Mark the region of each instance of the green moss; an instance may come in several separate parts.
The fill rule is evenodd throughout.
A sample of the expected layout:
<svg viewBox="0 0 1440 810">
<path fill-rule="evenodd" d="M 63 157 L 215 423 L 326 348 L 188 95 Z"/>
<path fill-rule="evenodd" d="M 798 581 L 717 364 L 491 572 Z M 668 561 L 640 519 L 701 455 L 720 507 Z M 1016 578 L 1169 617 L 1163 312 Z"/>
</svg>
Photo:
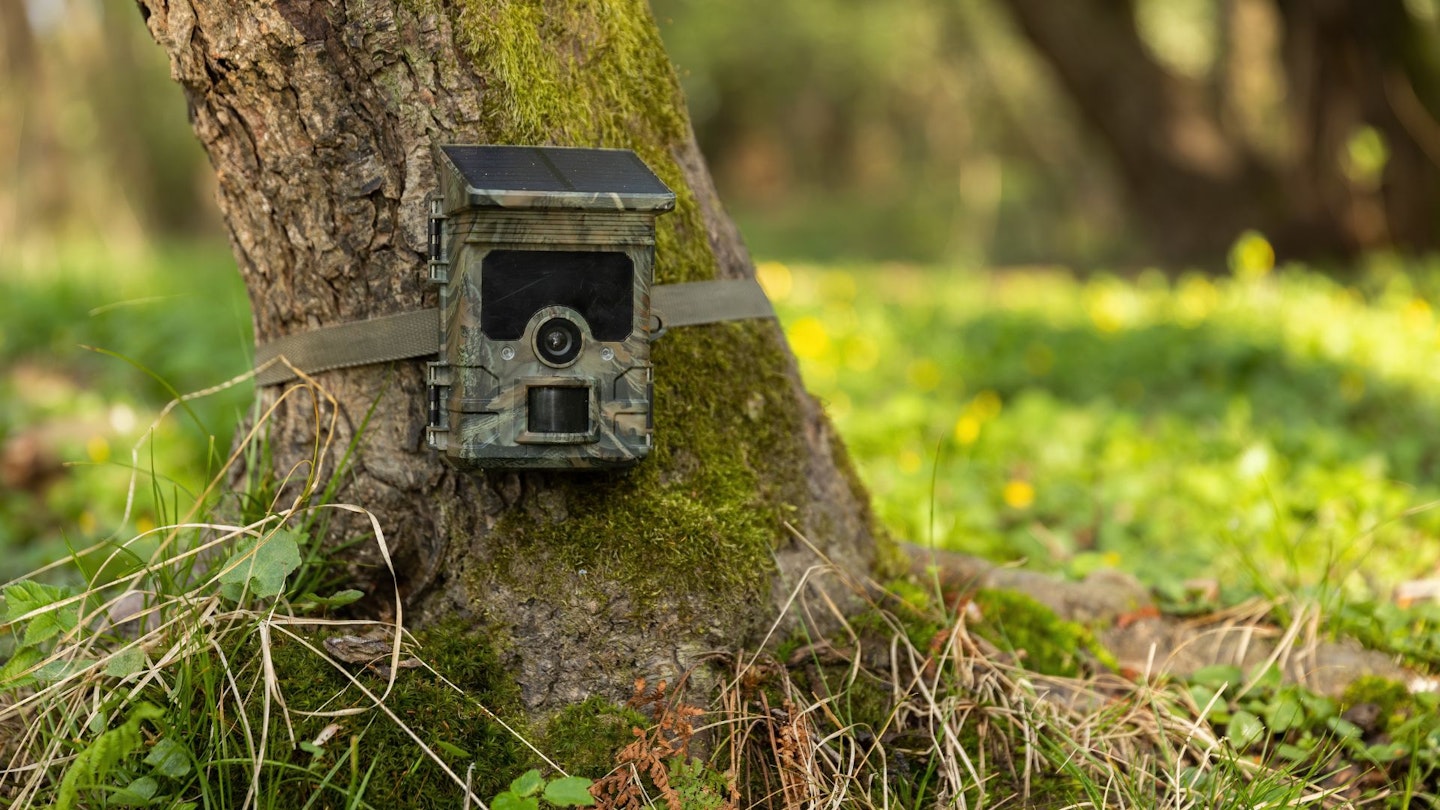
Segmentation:
<svg viewBox="0 0 1440 810">
<path fill-rule="evenodd" d="M 637 152 L 678 197 L 675 212 L 660 218 L 657 236 L 657 282 L 672 282 L 714 278 L 715 266 L 701 211 L 673 154 L 689 137 L 689 124 L 679 84 L 645 0 L 553 0 L 549 2 L 502 0 L 465 0 L 456 18 L 461 42 L 487 84 L 480 139 L 485 142 L 629 148 Z"/>
<path fill-rule="evenodd" d="M 339 723 L 341 730 L 318 757 L 293 747 L 277 704 L 271 707 L 269 765 L 262 776 L 263 798 L 274 806 L 344 807 L 352 766 L 344 762 L 329 788 L 320 786 L 324 773 L 354 750 L 359 774 L 371 773 L 363 800 L 375 807 L 452 808 L 463 804 L 461 789 L 417 746 L 416 742 L 353 687 L 332 666 L 298 642 L 276 634 L 271 647 L 272 660 L 297 741 L 313 740 L 328 723 Z M 476 793 L 488 797 L 500 791 L 517 775 L 533 765 L 533 753 L 485 712 L 485 707 L 517 728 L 524 729 L 518 689 L 490 645 L 461 624 L 452 621 L 418 633 L 421 657 L 464 693 L 458 692 L 424 669 L 401 670 L 384 704 L 462 777 L 471 761 L 483 764 L 474 773 Z M 240 681 L 255 677 L 259 664 L 258 643 L 252 636 L 231 658 L 246 663 Z M 241 797 L 250 778 L 249 762 L 242 761 L 219 772 L 231 783 L 230 792 Z M 259 730 L 263 703 L 257 693 L 247 701 L 250 725 Z M 350 717 L 305 717 L 304 712 L 330 712 L 358 706 L 368 710 Z M 377 695 L 385 689 L 384 679 L 370 671 L 358 676 Z M 323 640 L 319 635 L 309 640 L 318 648 Z"/>
<path fill-rule="evenodd" d="M 894 630 L 888 618 L 899 622 L 911 646 L 923 653 L 928 649 L 931 642 L 945 627 L 943 614 L 933 603 L 933 592 L 925 586 L 907 578 L 897 578 L 887 582 L 878 610 L 867 610 L 851 618 L 852 627 L 861 634 L 871 636 L 883 644 Z"/>
<path fill-rule="evenodd" d="M 657 444 L 651 459 L 623 476 L 552 475 L 543 480 L 550 497 L 563 506 L 563 515 L 538 509 L 509 511 L 496 528 L 493 552 L 499 576 L 513 582 L 570 582 L 575 570 L 586 570 L 596 582 L 618 583 L 634 596 L 636 610 L 645 611 L 665 594 L 685 593 L 684 610 L 695 609 L 698 615 L 747 617 L 768 593 L 768 578 L 758 575 L 773 566 L 773 549 L 784 535 L 782 523 L 806 497 L 803 436 L 792 400 L 785 363 L 772 330 L 756 325 L 724 324 L 690 329 L 668 336 L 655 347 Z"/>
<path fill-rule="evenodd" d="M 1387 731 L 1402 724 L 1415 713 L 1415 699 L 1405 684 L 1378 676 L 1367 675 L 1359 678 L 1347 687 L 1340 700 L 1340 709 L 1342 713 L 1360 704 L 1374 704 L 1379 710 L 1378 714 L 1381 731 Z"/>
<path fill-rule="evenodd" d="M 514 582 L 573 581 L 573 571 L 584 569 L 598 581 L 622 583 L 642 611 L 664 592 L 697 588 L 701 615 L 740 614 L 766 590 L 773 549 L 784 536 L 782 523 L 805 498 L 804 446 L 781 341 L 772 325 L 751 323 L 707 326 L 675 331 L 655 345 L 657 446 L 650 461 L 624 476 L 551 476 L 544 485 L 564 508 L 564 519 L 538 511 L 509 511 L 492 536 L 503 539 L 495 552 L 500 575 Z M 674 156 L 689 140 L 689 126 L 679 85 L 645 0 L 463 0 L 456 11 L 457 38 L 485 84 L 480 132 L 455 134 L 481 141 L 631 148 L 677 193 L 676 210 L 658 219 L 656 281 L 665 283 L 714 278 L 716 267 L 701 210 Z"/>
<path fill-rule="evenodd" d="M 650 722 L 634 710 L 619 706 L 599 697 L 594 697 L 567 707 L 556 714 L 547 725 L 542 748 L 554 761 L 572 775 L 598 779 L 614 769 L 619 750 L 634 740 L 633 728 L 648 728 Z"/>
<path fill-rule="evenodd" d="M 1054 612 L 1028 595 L 1014 591 L 980 590 L 973 597 L 984 619 L 973 627 L 976 634 L 1003 648 L 1023 655 L 1023 664 L 1028 669 L 1042 674 L 1072 677 L 1083 675 L 1091 660 L 1097 660 L 1106 667 L 1117 668 L 1116 660 L 1083 625 L 1060 619 Z"/>
</svg>

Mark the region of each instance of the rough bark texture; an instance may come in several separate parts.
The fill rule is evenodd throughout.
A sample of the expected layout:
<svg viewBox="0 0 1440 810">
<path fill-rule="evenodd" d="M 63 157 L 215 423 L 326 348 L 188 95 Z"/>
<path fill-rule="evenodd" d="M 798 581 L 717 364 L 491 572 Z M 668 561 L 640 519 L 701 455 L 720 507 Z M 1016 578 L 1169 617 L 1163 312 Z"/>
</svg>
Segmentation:
<svg viewBox="0 0 1440 810">
<path fill-rule="evenodd" d="M 1267 159 L 1226 116 L 1212 86 L 1168 71 L 1147 52 L 1137 29 L 1132 0 L 1005 0 L 1021 30 L 1055 71 L 1056 77 L 1115 162 L 1135 212 L 1159 255 L 1169 260 L 1214 262 L 1245 228 L 1263 231 L 1283 255 L 1308 257 L 1346 255 L 1386 245 L 1428 250 L 1438 243 L 1433 223 L 1440 214 L 1440 100 L 1430 91 L 1440 73 L 1428 58 L 1402 0 L 1278 0 L 1291 135 L 1280 160 Z M 1369 125 L 1381 132 L 1390 148 L 1390 161 L 1378 183 L 1358 181 L 1342 170 L 1346 144 L 1359 127 Z"/>
<path fill-rule="evenodd" d="M 425 2 L 421 0 L 139 0 L 152 35 L 170 54 L 174 77 L 185 87 L 197 133 L 217 173 L 219 202 L 253 305 L 257 339 L 435 304 L 423 274 L 425 197 L 436 185 L 430 148 L 437 143 L 540 143 L 634 148 L 679 195 L 678 209 L 660 221 L 657 282 L 746 276 L 754 271 L 737 233 L 723 213 L 691 132 L 677 85 L 644 0 Z M 327 373 L 318 378 L 339 408 L 338 447 L 350 441 L 375 405 L 337 499 L 366 507 L 384 526 L 405 598 L 424 622 L 456 615 L 485 629 L 508 657 L 531 710 L 543 711 L 594 693 L 622 696 L 635 676 L 674 677 L 705 651 L 752 640 L 766 628 L 799 575 L 818 559 L 783 527 L 788 520 L 847 572 L 868 572 L 877 554 L 867 502 L 824 415 L 803 388 L 777 325 L 753 322 L 674 330 L 655 346 L 657 449 L 639 468 L 623 474 L 502 473 L 469 477 L 449 470 L 424 445 L 423 385 L 419 363 Z M 269 424 L 275 470 L 304 469 L 317 435 L 316 399 L 303 392 L 285 398 Z M 372 587 L 383 584 L 373 541 L 346 552 Z M 317 473 L 334 474 L 333 452 Z M 261 404 L 274 403 L 280 391 L 265 390 Z M 320 425 L 331 410 L 320 398 Z"/>
</svg>

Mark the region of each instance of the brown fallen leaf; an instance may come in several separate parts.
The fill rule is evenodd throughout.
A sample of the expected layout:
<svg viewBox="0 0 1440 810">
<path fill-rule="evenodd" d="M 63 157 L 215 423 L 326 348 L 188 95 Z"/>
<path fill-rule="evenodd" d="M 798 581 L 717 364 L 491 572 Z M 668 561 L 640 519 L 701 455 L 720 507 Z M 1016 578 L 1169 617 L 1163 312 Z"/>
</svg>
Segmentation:
<svg viewBox="0 0 1440 810">
<path fill-rule="evenodd" d="M 323 646 L 335 659 L 352 664 L 359 664 L 372 667 L 383 677 L 390 677 L 390 661 L 394 647 L 394 641 L 381 637 L 377 638 L 354 635 L 342 635 L 324 639 Z M 418 668 L 422 666 L 422 662 L 412 657 L 403 657 L 398 664 L 399 669 Z"/>
</svg>

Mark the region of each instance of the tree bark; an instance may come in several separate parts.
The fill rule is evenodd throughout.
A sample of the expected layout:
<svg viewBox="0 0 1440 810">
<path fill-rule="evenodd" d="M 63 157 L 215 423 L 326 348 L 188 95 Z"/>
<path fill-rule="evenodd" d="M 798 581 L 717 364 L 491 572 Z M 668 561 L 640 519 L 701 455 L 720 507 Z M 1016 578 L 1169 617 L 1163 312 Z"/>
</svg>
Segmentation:
<svg viewBox="0 0 1440 810">
<path fill-rule="evenodd" d="M 1283 160 L 1270 160 L 1224 118 L 1212 86 L 1168 71 L 1147 52 L 1137 30 L 1131 0 L 1006 0 L 1005 5 L 1076 105 L 1079 115 L 1100 139 L 1122 176 L 1134 213 L 1161 259 L 1215 263 L 1243 229 L 1264 231 L 1282 255 L 1301 257 L 1346 256 L 1384 245 L 1426 250 L 1438 244 L 1433 224 L 1440 207 L 1440 146 L 1427 156 L 1425 142 L 1437 129 L 1434 104 L 1422 103 L 1413 88 L 1429 88 L 1440 73 L 1416 54 L 1416 27 L 1400 0 L 1279 1 L 1292 138 Z M 1392 155 L 1378 190 L 1346 176 L 1341 165 L 1347 141 L 1362 125 L 1374 126 L 1385 138 Z M 1408 127 L 1397 114 L 1397 96 L 1399 105 L 1409 103 Z"/>
<path fill-rule="evenodd" d="M 693 137 L 675 78 L 644 0 L 139 0 L 151 34 L 170 54 L 173 75 L 185 88 L 195 128 L 217 174 L 219 203 L 253 306 L 257 342 L 320 326 L 435 305 L 424 271 L 426 197 L 437 185 L 430 149 L 436 143 L 508 143 L 622 147 L 635 149 L 679 196 L 677 210 L 659 221 L 657 283 L 753 275 L 742 241 L 722 210 Z M 337 448 L 359 441 L 336 499 L 362 506 L 380 518 L 406 604 L 423 623 L 455 616 L 487 631 L 505 653 L 531 711 L 546 711 L 593 694 L 624 697 L 636 676 L 673 678 L 709 650 L 750 642 L 763 632 L 816 554 L 788 533 L 787 521 L 847 573 L 866 574 L 878 550 L 867 499 L 819 406 L 804 391 L 781 331 L 769 321 L 675 329 L 654 347 L 656 450 L 638 468 L 622 474 L 492 473 L 470 476 L 450 470 L 424 445 L 424 386 L 419 362 L 320 374 L 338 420 Z M 331 406 L 320 396 L 284 397 L 268 426 L 274 471 L 303 470 Z M 346 550 L 353 574 L 374 591 L 387 592 L 376 545 Z M 314 471 L 322 480 L 336 472 L 334 452 Z M 259 391 L 262 407 L 277 402 L 280 390 Z M 364 525 L 341 526 L 337 541 Z"/>
</svg>

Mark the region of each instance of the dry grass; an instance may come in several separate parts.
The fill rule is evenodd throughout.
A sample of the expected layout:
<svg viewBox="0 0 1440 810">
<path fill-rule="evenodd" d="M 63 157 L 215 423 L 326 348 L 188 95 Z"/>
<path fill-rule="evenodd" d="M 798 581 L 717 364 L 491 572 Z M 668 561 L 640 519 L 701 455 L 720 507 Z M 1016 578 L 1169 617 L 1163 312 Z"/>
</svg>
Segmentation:
<svg viewBox="0 0 1440 810">
<path fill-rule="evenodd" d="M 601 806 L 623 810 L 729 810 L 741 807 L 800 808 L 1165 808 L 1349 806 L 1337 788 L 1314 786 L 1301 775 L 1272 770 L 1240 756 L 1202 720 L 1206 709 L 1153 673 L 1063 678 L 1039 675 L 974 633 L 975 607 L 962 605 L 931 618 L 944 630 L 916 644 L 874 583 L 853 580 L 822 559 L 795 588 L 767 643 L 788 627 L 811 627 L 808 642 L 784 662 L 764 643 L 760 652 L 717 655 L 699 665 L 722 672 L 719 694 L 706 695 L 709 712 L 687 704 L 685 686 L 637 684 L 632 706 L 648 711 L 654 722 L 617 754 L 616 769 L 594 786 Z M 44 614 L 76 609 L 79 619 L 24 673 L 53 675 L 0 705 L 0 729 L 9 730 L 8 762 L 0 775 L 0 801 L 13 808 L 50 805 L 86 747 L 76 744 L 113 725 L 122 708 L 159 693 L 175 705 L 196 705 L 194 698 L 175 695 L 181 670 L 202 661 L 210 668 L 214 717 L 187 727 L 230 730 L 232 748 L 249 762 L 250 780 L 239 807 L 262 805 L 272 739 L 300 746 L 296 718 L 367 716 L 393 724 L 460 789 L 466 806 L 488 807 L 470 786 L 473 771 L 460 775 L 388 704 L 404 661 L 420 655 L 407 631 L 399 591 L 393 592 L 390 621 L 336 620 L 296 614 L 282 598 L 237 603 L 219 594 L 223 576 L 250 561 L 232 550 L 248 538 L 258 544 L 329 509 L 362 515 L 386 566 L 391 564 L 381 520 L 356 504 L 313 504 L 316 492 L 331 476 L 336 410 L 313 381 L 286 396 L 308 390 L 325 428 L 310 465 L 286 472 L 277 491 L 294 493 L 256 520 L 240 523 L 205 519 L 203 506 L 242 457 L 238 449 L 189 515 L 145 535 L 80 552 L 118 559 L 152 534 L 161 540 L 134 571 L 18 617 L 10 624 L 20 627 Z M 277 637 L 287 640 L 339 672 L 345 686 L 330 701 L 338 708 L 303 711 L 291 706 L 271 655 Z M 380 630 L 389 643 L 384 686 L 375 690 L 300 629 L 357 634 Z M 812 597 L 807 582 L 818 577 L 836 577 L 870 607 L 865 628 L 828 599 Z M 1272 664 L 1305 655 L 1317 632 L 1314 612 L 1299 611 L 1274 650 Z M 226 656 L 238 635 L 257 637 L 260 666 L 248 668 Z M 864 694 L 884 711 L 866 718 L 854 707 Z M 697 783 L 696 751 L 707 756 L 708 784 Z M 255 442 L 269 414 L 263 414 L 242 447 Z M 1226 621 L 1253 622 L 1253 615 L 1237 613 Z M 531 746 L 537 760 L 564 771 Z"/>
<path fill-rule="evenodd" d="M 729 678 L 702 727 L 731 792 L 713 807 L 818 808 L 1020 807 L 1167 808 L 1348 806 L 1333 788 L 1312 787 L 1297 775 L 1267 768 L 1239 756 L 1201 718 L 1206 710 L 1160 679 L 1100 675 L 1081 679 L 1049 677 L 1027 671 L 972 632 L 973 611 L 963 609 L 948 617 L 947 628 L 927 650 L 912 644 L 900 620 L 873 601 L 870 608 L 887 623 L 888 633 L 858 628 L 831 604 L 807 605 L 803 585 L 795 590 L 794 613 L 828 612 L 842 629 L 782 662 L 763 652 L 729 657 Z M 871 689 L 883 684 L 889 709 L 877 727 L 847 716 L 846 701 L 856 689 Z M 808 662 L 820 661 L 845 675 L 823 695 L 802 672 Z M 678 697 L 655 707 L 656 727 L 664 727 L 677 710 L 693 716 Z M 643 769 L 621 770 L 632 796 L 644 796 Z M 848 582 L 857 594 L 876 595 L 873 583 Z M 844 577 L 836 568 L 818 568 L 810 575 Z M 626 808 L 644 806 L 617 800 L 600 806 Z M 1301 633 L 1286 634 L 1291 645 Z"/>
<path fill-rule="evenodd" d="M 128 707 L 158 693 L 175 706 L 196 705 L 191 696 L 176 694 L 179 670 L 192 666 L 213 672 L 209 686 L 219 698 L 213 706 L 215 717 L 191 725 L 220 733 L 227 728 L 250 763 L 251 781 L 239 807 L 258 806 L 272 739 L 283 734 L 291 750 L 303 742 L 295 733 L 296 717 L 337 718 L 375 712 L 410 736 L 417 755 L 430 759 L 479 807 L 488 807 L 430 745 L 386 705 L 405 657 L 414 652 L 398 589 L 393 592 L 387 621 L 327 619 L 295 614 L 283 598 L 237 601 L 221 596 L 222 580 L 233 570 L 252 565 L 258 549 L 278 533 L 304 525 L 323 509 L 362 515 L 393 583 L 393 567 L 381 520 L 358 504 L 313 504 L 317 491 L 332 476 L 337 407 L 324 389 L 307 378 L 306 384 L 289 389 L 281 398 L 310 394 L 320 429 L 316 452 L 308 464 L 286 472 L 275 491 L 292 493 L 288 504 L 273 503 L 262 518 L 241 525 L 203 519 L 212 495 L 226 484 L 247 448 L 255 445 L 278 402 L 260 418 L 184 519 L 125 540 L 98 544 L 74 555 L 104 559 L 95 570 L 104 570 L 154 536 L 160 540 L 131 574 L 82 587 L 73 595 L 15 617 L 7 625 L 16 631 L 39 618 L 77 610 L 78 620 L 46 648 L 48 653 L 15 676 L 41 680 L 0 700 L 0 728 L 11 731 L 0 751 L 7 758 L 0 774 L 0 802 L 15 808 L 52 805 L 69 769 L 90 749 L 76 744 L 103 731 Z M 322 711 L 291 709 L 271 654 L 277 637 L 291 640 L 339 673 L 347 685 L 330 702 L 345 706 L 344 691 L 363 695 L 363 705 Z M 301 634 L 300 630 L 379 635 L 390 640 L 384 687 L 374 691 L 339 660 Z M 258 638 L 259 667 L 249 667 L 226 656 L 244 637 Z M 40 578 L 72 563 L 66 559 L 31 575 Z M 233 554 L 238 542 L 255 540 L 249 553 Z M 146 435 L 131 453 L 136 470 Z M 204 397 L 227 386 L 219 386 L 184 398 Z M 157 426 L 181 401 L 177 400 L 155 421 Z M 130 479 L 132 497 L 140 475 Z"/>
</svg>

